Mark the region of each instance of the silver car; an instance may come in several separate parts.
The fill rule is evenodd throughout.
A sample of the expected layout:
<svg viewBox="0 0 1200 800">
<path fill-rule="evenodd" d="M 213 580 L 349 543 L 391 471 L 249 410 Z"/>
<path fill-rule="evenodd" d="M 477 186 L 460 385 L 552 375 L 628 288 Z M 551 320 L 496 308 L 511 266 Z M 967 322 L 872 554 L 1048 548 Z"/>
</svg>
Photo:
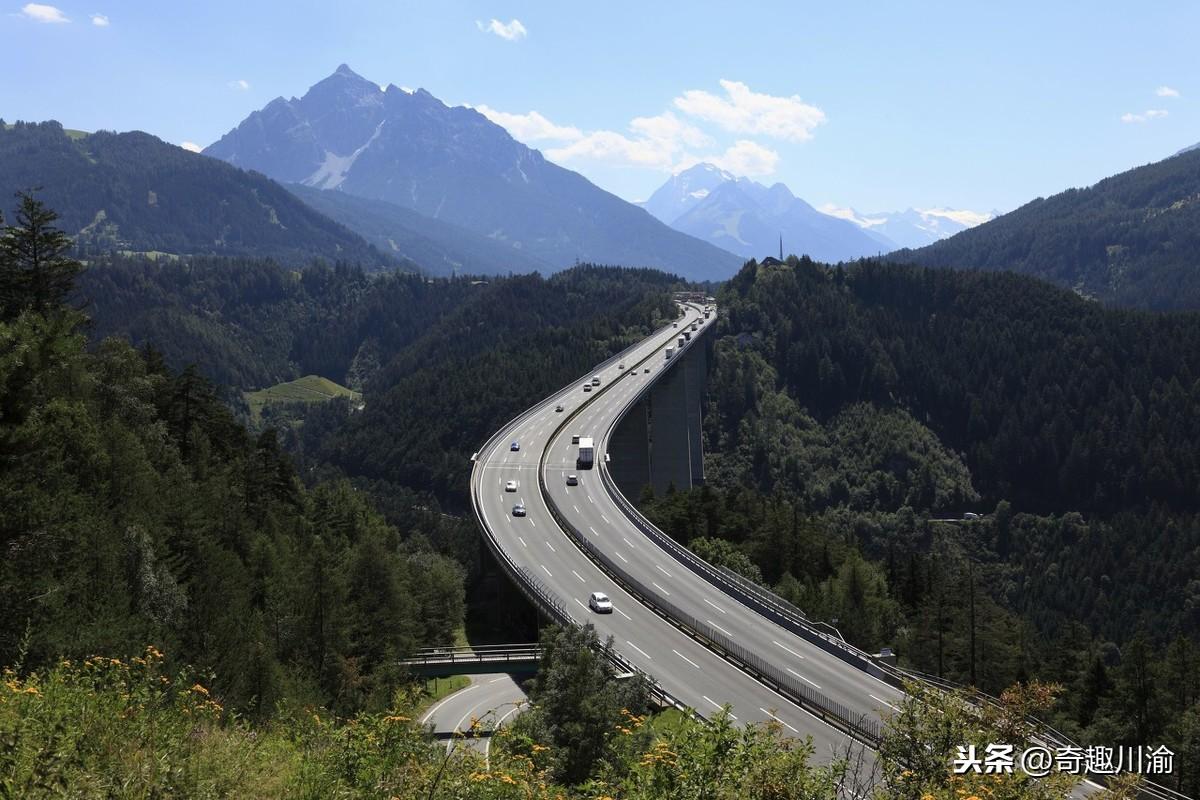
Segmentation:
<svg viewBox="0 0 1200 800">
<path fill-rule="evenodd" d="M 588 606 L 595 612 L 601 614 L 612 613 L 613 609 L 612 603 L 606 594 L 602 592 L 592 592 L 589 598 Z"/>
</svg>

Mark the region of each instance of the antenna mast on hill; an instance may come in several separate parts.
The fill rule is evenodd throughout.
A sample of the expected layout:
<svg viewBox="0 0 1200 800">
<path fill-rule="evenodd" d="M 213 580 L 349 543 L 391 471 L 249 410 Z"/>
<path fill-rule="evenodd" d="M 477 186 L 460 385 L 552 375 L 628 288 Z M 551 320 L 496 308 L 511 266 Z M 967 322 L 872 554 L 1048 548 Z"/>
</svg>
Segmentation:
<svg viewBox="0 0 1200 800">
<path fill-rule="evenodd" d="M 782 262 L 784 258 L 783 253 L 782 237 L 780 233 L 779 242 L 779 258 Z"/>
</svg>

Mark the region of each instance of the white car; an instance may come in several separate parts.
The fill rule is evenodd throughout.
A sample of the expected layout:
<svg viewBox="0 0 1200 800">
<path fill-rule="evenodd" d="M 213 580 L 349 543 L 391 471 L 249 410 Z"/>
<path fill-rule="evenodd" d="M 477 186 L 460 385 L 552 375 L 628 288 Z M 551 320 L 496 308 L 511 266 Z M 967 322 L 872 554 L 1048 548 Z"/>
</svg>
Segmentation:
<svg viewBox="0 0 1200 800">
<path fill-rule="evenodd" d="M 566 477 L 566 486 L 578 486 L 578 476 L 575 474 L 568 474 Z"/>
<path fill-rule="evenodd" d="M 505 485 L 505 492 L 515 492 L 517 489 L 517 484 L 515 480 L 508 480 Z"/>
<path fill-rule="evenodd" d="M 526 509 L 524 505 L 520 503 L 513 506 L 512 513 L 513 517 L 526 517 Z"/>
<path fill-rule="evenodd" d="M 557 412 L 563 412 L 564 408 L 561 404 L 557 404 L 555 410 Z"/>
<path fill-rule="evenodd" d="M 611 602 L 607 595 L 602 592 L 594 592 L 590 594 L 588 605 L 594 612 L 603 614 L 606 613 L 612 613 L 613 607 Z"/>
<path fill-rule="evenodd" d="M 589 384 L 584 384 L 583 388 L 584 393 L 591 392 L 592 386 Z"/>
</svg>

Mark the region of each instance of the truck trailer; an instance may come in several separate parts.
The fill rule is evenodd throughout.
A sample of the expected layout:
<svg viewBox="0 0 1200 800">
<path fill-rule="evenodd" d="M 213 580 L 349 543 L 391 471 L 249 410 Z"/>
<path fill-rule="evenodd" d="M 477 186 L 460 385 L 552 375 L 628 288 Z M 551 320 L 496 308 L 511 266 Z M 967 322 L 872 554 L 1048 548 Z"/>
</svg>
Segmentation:
<svg viewBox="0 0 1200 800">
<path fill-rule="evenodd" d="M 592 469 L 594 462 L 594 446 L 592 437 L 581 437 L 579 440 L 579 446 L 576 464 L 577 469 Z"/>
</svg>

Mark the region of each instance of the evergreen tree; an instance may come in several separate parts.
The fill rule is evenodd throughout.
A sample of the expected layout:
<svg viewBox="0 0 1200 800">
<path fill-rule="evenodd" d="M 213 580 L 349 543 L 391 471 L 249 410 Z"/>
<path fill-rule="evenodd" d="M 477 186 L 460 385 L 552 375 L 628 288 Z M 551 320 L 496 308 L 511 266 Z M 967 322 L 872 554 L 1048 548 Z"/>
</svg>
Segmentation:
<svg viewBox="0 0 1200 800">
<path fill-rule="evenodd" d="M 5 226 L 0 237 L 0 319 L 10 320 L 27 308 L 41 314 L 64 303 L 75 286 L 75 279 L 82 269 L 82 263 L 66 254 L 72 246 L 71 239 L 54 225 L 59 216 L 30 193 L 17 194 L 18 202 L 14 225 Z"/>
</svg>

